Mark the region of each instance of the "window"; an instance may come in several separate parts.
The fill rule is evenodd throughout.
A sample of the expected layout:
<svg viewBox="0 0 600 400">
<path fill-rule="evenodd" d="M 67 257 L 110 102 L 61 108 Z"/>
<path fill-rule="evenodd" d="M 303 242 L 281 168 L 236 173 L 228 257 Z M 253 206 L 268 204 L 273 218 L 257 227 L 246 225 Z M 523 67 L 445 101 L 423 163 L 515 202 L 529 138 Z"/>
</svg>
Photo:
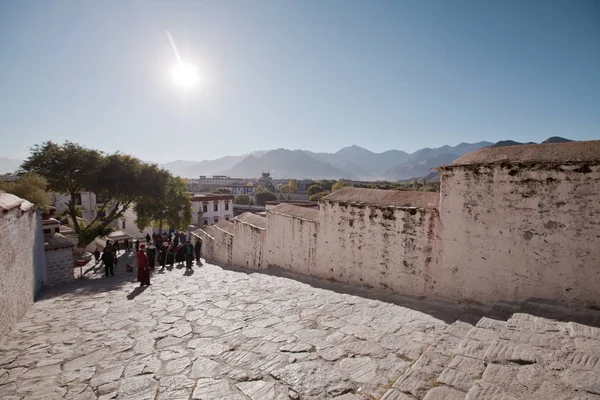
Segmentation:
<svg viewBox="0 0 600 400">
<path fill-rule="evenodd" d="M 98 211 L 97 215 L 98 215 L 99 218 L 103 218 L 106 217 L 106 211 Z"/>
<path fill-rule="evenodd" d="M 226 211 L 229 210 L 229 204 L 227 201 L 225 204 L 225 209 Z"/>
<path fill-rule="evenodd" d="M 218 203 L 214 203 L 214 210 L 215 212 L 218 211 Z"/>
<path fill-rule="evenodd" d="M 81 205 L 82 203 L 81 193 L 76 193 L 74 197 L 75 205 Z"/>
<path fill-rule="evenodd" d="M 215 224 L 219 222 L 219 220 L 217 216 L 216 218 L 215 216 L 214 221 Z"/>
<path fill-rule="evenodd" d="M 51 233 L 51 229 L 49 228 L 47 229 L 43 229 L 43 233 L 45 234 L 49 234 Z"/>
<path fill-rule="evenodd" d="M 203 204 L 202 209 L 202 210 L 205 214 L 207 211 L 207 204 Z"/>
<path fill-rule="evenodd" d="M 225 218 L 226 221 L 229 221 L 230 219 L 229 215 L 228 217 L 227 215 Z"/>
<path fill-rule="evenodd" d="M 124 219 L 122 222 L 122 229 L 126 229 L 126 222 Z"/>
<path fill-rule="evenodd" d="M 209 220 L 208 219 L 204 219 L 203 222 L 205 226 L 208 226 L 209 222 Z"/>
</svg>

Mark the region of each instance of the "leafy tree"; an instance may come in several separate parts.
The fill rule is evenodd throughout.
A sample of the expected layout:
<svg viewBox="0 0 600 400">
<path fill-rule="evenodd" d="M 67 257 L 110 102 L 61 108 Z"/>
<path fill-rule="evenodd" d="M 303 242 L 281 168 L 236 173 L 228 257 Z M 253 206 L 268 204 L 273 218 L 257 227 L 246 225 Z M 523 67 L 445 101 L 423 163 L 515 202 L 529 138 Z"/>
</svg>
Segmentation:
<svg viewBox="0 0 600 400">
<path fill-rule="evenodd" d="M 259 206 L 265 206 L 266 201 L 273 201 L 277 200 L 277 196 L 273 192 L 269 191 L 263 191 L 261 192 L 256 194 L 256 204 Z"/>
<path fill-rule="evenodd" d="M 336 182 L 335 180 L 321 180 L 319 181 L 318 182 L 319 186 L 320 186 L 326 191 L 331 191 L 332 189 L 333 184 L 337 183 Z"/>
<path fill-rule="evenodd" d="M 308 188 L 307 193 L 310 197 L 311 196 L 318 193 L 326 191 L 324 189 L 324 188 L 319 185 L 315 185 L 312 185 Z"/>
<path fill-rule="evenodd" d="M 11 182 L 6 182 L 0 181 L 0 190 L 10 193 L 27 200 L 36 205 L 38 208 L 44 212 L 48 212 L 50 208 L 50 196 L 47 192 L 47 181 L 40 175 L 33 173 L 28 173 L 21 176 L 17 181 Z"/>
<path fill-rule="evenodd" d="M 281 184 L 279 187 L 279 192 L 282 193 L 289 193 L 291 189 L 290 188 L 288 184 Z"/>
<path fill-rule="evenodd" d="M 289 183 L 287 185 L 289 190 L 288 193 L 297 193 L 298 189 L 297 183 L 295 179 L 290 179 Z"/>
<path fill-rule="evenodd" d="M 260 185 L 258 185 L 255 190 L 256 193 L 258 193 L 266 191 L 266 189 L 264 189 L 264 187 Z"/>
<path fill-rule="evenodd" d="M 250 200 L 251 202 L 250 196 L 246 194 L 240 194 L 236 196 L 235 195 L 234 201 L 233 199 L 234 204 L 245 205 L 250 205 Z"/>
<path fill-rule="evenodd" d="M 270 175 L 270 173 L 266 172 L 268 173 L 262 173 L 262 177 L 264 181 L 264 187 L 265 187 L 267 191 L 275 192 L 275 187 L 273 183 L 272 178 Z"/>
<path fill-rule="evenodd" d="M 165 173 L 155 165 L 145 163 L 134 157 L 118 153 L 107 155 L 97 150 L 85 148 L 76 143 L 65 141 L 62 145 L 49 141 L 32 147 L 30 156 L 21 166 L 24 171 L 37 173 L 46 179 L 51 190 L 60 193 L 66 193 L 71 197 L 67 205 L 70 219 L 73 224 L 73 228 L 78 236 L 78 247 L 84 247 L 96 237 L 108 234 L 112 230 L 111 223 L 122 217 L 123 213 L 136 201 L 156 195 L 155 181 L 160 174 Z M 76 194 L 87 191 L 93 192 L 104 200 L 103 206 L 99 209 L 95 218 L 88 222 L 77 219 Z"/>
<path fill-rule="evenodd" d="M 218 188 L 220 189 L 216 189 L 213 193 L 224 194 L 230 194 L 232 193 L 231 190 L 224 188 Z"/>
<path fill-rule="evenodd" d="M 163 223 L 174 229 L 185 229 L 192 221 L 191 199 L 187 191 L 187 186 L 181 178 L 172 176 L 166 171 L 162 170 L 155 183 L 155 188 L 156 192 L 154 196 L 140 199 L 135 203 L 134 208 L 137 217 L 135 221 L 137 227 L 141 231 L 153 223 L 157 223 L 161 231 L 163 227 Z"/>
<path fill-rule="evenodd" d="M 324 192 L 319 192 L 312 195 L 309 198 L 310 201 L 317 201 L 321 199 L 323 197 L 329 194 L 329 192 L 326 192 L 322 191 Z"/>
<path fill-rule="evenodd" d="M 337 181 L 332 187 L 332 192 L 334 192 L 346 186 L 342 181 Z"/>
</svg>

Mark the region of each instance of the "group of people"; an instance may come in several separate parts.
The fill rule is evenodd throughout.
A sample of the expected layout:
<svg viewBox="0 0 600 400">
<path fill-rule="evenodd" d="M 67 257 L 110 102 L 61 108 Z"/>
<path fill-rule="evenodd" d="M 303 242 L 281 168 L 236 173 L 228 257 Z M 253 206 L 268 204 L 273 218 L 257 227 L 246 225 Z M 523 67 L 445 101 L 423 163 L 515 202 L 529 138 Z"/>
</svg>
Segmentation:
<svg viewBox="0 0 600 400">
<path fill-rule="evenodd" d="M 147 233 L 146 238 L 147 244 L 140 244 L 138 239 L 134 242 L 136 253 L 138 272 L 138 280 L 141 286 L 150 285 L 150 271 L 154 270 L 157 262 L 164 270 L 168 263 L 172 268 L 176 262 L 180 265 L 185 262 L 186 270 L 191 270 L 195 259 L 197 265 L 202 265 L 200 258 L 201 254 L 202 242 L 199 237 L 193 245 L 183 232 L 179 233 L 173 233 L 164 233 L 161 235 L 154 234 L 151 236 Z M 117 259 L 116 254 L 119 248 L 118 244 L 108 241 L 101 256 L 99 250 L 95 250 L 96 263 L 101 258 L 104 264 L 106 273 L 106 277 L 114 276 L 114 269 Z M 124 247 L 126 251 L 130 250 L 130 242 L 125 240 Z"/>
</svg>

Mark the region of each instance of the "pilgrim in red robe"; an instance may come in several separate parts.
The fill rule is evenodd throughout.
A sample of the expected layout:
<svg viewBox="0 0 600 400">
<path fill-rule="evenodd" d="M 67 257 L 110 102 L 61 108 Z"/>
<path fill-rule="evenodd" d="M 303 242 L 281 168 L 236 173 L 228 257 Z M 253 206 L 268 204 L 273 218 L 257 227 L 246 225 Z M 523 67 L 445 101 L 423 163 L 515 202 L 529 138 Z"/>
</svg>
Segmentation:
<svg viewBox="0 0 600 400">
<path fill-rule="evenodd" d="M 150 285 L 150 274 L 149 261 L 147 256 L 145 252 L 145 245 L 141 245 L 139 250 L 137 254 L 138 272 L 138 281 L 140 282 L 140 286 Z"/>
</svg>

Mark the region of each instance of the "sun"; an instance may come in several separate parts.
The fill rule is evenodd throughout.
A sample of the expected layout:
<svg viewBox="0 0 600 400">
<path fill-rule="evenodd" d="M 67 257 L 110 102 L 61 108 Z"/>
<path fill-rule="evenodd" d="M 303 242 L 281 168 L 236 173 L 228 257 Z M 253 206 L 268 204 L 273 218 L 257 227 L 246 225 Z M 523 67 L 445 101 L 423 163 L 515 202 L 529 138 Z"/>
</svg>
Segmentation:
<svg viewBox="0 0 600 400">
<path fill-rule="evenodd" d="M 190 89 L 196 86 L 200 82 L 200 77 L 198 73 L 196 68 L 192 65 L 180 62 L 171 70 L 171 75 L 173 79 L 177 84 L 186 89 Z"/>
</svg>

